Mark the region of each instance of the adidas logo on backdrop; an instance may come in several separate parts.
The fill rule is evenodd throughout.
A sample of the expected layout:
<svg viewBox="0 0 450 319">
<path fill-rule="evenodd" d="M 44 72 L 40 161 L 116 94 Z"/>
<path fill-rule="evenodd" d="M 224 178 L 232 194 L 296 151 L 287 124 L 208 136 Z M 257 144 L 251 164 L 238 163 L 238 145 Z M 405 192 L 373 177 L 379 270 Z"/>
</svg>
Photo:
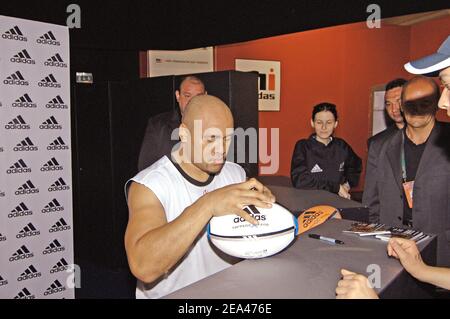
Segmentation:
<svg viewBox="0 0 450 319">
<path fill-rule="evenodd" d="M 8 283 L 9 282 L 0 275 L 0 287 L 3 286 L 7 285 Z"/>
<path fill-rule="evenodd" d="M 51 268 L 50 272 L 51 274 L 66 271 L 69 267 L 69 266 L 67 262 L 64 258 L 62 258 Z"/>
<path fill-rule="evenodd" d="M 11 166 L 10 167 L 6 172 L 8 174 L 28 173 L 32 172 L 31 171 L 31 170 L 22 159 L 19 159 L 18 161 Z"/>
<path fill-rule="evenodd" d="M 20 41 L 27 42 L 27 38 L 26 38 L 18 27 L 19 26 L 14 26 L 14 27 L 6 31 L 2 34 L 2 38 L 5 39 Z"/>
<path fill-rule="evenodd" d="M 45 66 L 51 66 L 58 67 L 67 68 L 67 64 L 65 63 L 64 62 L 59 53 L 56 53 L 55 55 L 47 59 L 44 63 Z"/>
<path fill-rule="evenodd" d="M 53 183 L 48 189 L 49 192 L 58 191 L 69 190 L 70 188 L 71 187 L 67 185 L 64 180 L 61 177 Z"/>
<path fill-rule="evenodd" d="M 63 218 L 61 218 L 49 229 L 49 233 L 59 232 L 61 231 L 70 230 L 71 228 L 66 222 Z"/>
<path fill-rule="evenodd" d="M 36 41 L 37 43 L 42 44 L 52 45 L 56 46 L 60 46 L 60 43 L 56 38 L 52 32 L 53 31 L 48 31 L 48 32 L 39 37 Z"/>
<path fill-rule="evenodd" d="M 69 148 L 64 142 L 61 137 L 59 137 L 56 139 L 47 146 L 47 150 L 68 150 Z"/>
<path fill-rule="evenodd" d="M 64 206 L 62 206 L 55 198 L 45 206 L 41 211 L 43 214 L 48 213 L 64 211 Z"/>
<path fill-rule="evenodd" d="M 41 272 L 37 271 L 35 267 L 32 265 L 30 265 L 17 279 L 18 282 L 23 281 L 35 278 L 38 278 L 42 276 Z"/>
<path fill-rule="evenodd" d="M 35 108 L 37 107 L 36 103 L 34 103 L 30 97 L 26 92 L 24 95 L 14 101 L 11 106 L 14 107 L 31 108 Z"/>
<path fill-rule="evenodd" d="M 15 71 L 17 72 L 13 73 L 4 80 L 3 83 L 7 85 L 14 85 L 25 86 L 29 86 L 29 82 L 25 80 L 25 79 L 20 71 Z"/>
<path fill-rule="evenodd" d="M 22 245 L 9 259 L 10 262 L 27 259 L 30 258 L 34 257 L 34 254 L 28 250 L 28 248 L 24 245 Z"/>
<path fill-rule="evenodd" d="M 18 129 L 22 130 L 25 129 L 30 129 L 30 125 L 27 124 L 21 115 L 18 115 L 18 116 L 14 118 L 5 125 L 5 129 L 9 130 Z"/>
<path fill-rule="evenodd" d="M 61 95 L 57 95 L 56 97 L 51 100 L 46 104 L 46 108 L 53 109 L 68 109 L 68 105 L 66 105 L 60 96 Z"/>
<path fill-rule="evenodd" d="M 8 214 L 8 218 L 15 218 L 19 217 L 28 216 L 32 215 L 34 213 L 23 203 L 25 202 L 22 202 L 17 206 Z"/>
<path fill-rule="evenodd" d="M 43 165 L 40 169 L 40 171 L 45 172 L 54 171 L 58 171 L 63 170 L 63 166 L 60 165 L 57 161 L 55 157 L 53 157 Z"/>
<path fill-rule="evenodd" d="M 44 293 L 44 296 L 52 295 L 53 294 L 62 292 L 66 290 L 66 288 L 57 280 L 55 280 L 46 290 Z"/>
<path fill-rule="evenodd" d="M 35 295 L 31 294 L 27 288 L 23 288 L 14 298 L 15 299 L 35 299 Z"/>
<path fill-rule="evenodd" d="M 34 145 L 30 138 L 28 137 L 26 137 L 26 138 L 17 144 L 13 149 L 15 151 L 38 151 L 38 147 Z"/>
<path fill-rule="evenodd" d="M 41 87 L 60 88 L 61 88 L 61 85 L 56 79 L 53 75 L 54 74 L 50 74 L 44 78 L 40 81 L 38 82 L 38 86 Z"/>
<path fill-rule="evenodd" d="M 21 230 L 19 232 L 16 236 L 17 239 L 28 237 L 32 237 L 40 235 L 40 231 L 36 229 L 32 223 L 30 222 Z"/>
<path fill-rule="evenodd" d="M 13 56 L 10 60 L 11 62 L 16 63 L 31 64 L 35 64 L 35 60 L 31 58 L 31 57 L 28 52 L 24 49 Z"/>
<path fill-rule="evenodd" d="M 41 129 L 62 129 L 62 127 L 57 121 L 54 116 L 50 116 L 50 118 L 49 118 L 42 123 L 39 127 Z"/>
<path fill-rule="evenodd" d="M 15 195 L 27 195 L 32 194 L 39 193 L 39 190 L 36 186 L 35 188 L 34 184 L 29 180 L 26 182 L 16 190 Z"/>
<path fill-rule="evenodd" d="M 65 251 L 65 247 L 61 245 L 57 239 L 55 239 L 46 247 L 42 253 L 45 255 L 60 252 Z"/>
</svg>

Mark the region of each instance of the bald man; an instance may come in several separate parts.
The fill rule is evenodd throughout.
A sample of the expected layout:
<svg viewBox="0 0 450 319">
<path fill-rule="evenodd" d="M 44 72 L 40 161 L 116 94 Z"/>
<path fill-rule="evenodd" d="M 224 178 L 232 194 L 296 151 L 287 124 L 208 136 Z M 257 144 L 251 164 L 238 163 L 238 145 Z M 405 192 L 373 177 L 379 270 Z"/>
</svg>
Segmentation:
<svg viewBox="0 0 450 319">
<path fill-rule="evenodd" d="M 438 107 L 439 95 L 439 88 L 432 78 L 417 76 L 410 80 L 403 86 L 401 107 L 407 126 L 384 141 L 380 149 L 378 157 L 374 160 L 369 156 L 366 172 L 376 179 L 372 187 L 364 189 L 364 204 L 369 207 L 371 221 L 399 227 L 412 227 L 427 233 L 438 234 L 438 248 L 437 261 L 439 266 L 450 267 L 450 192 L 450 124 L 438 122 L 435 117 Z"/>
<path fill-rule="evenodd" d="M 179 132 L 180 144 L 169 156 L 165 156 L 130 180 L 126 186 L 129 211 L 129 221 L 125 236 L 125 246 L 131 271 L 138 280 L 136 298 L 159 298 L 224 269 L 238 261 L 216 250 L 207 239 L 205 227 L 213 216 L 236 214 L 254 224 L 258 222 L 241 209 L 246 205 L 254 205 L 260 207 L 270 207 L 275 200 L 271 192 L 255 179 L 246 180 L 245 171 L 238 165 L 225 160 L 233 132 L 233 117 L 227 105 L 217 98 L 209 95 L 200 95 L 191 99 L 184 112 Z"/>
</svg>

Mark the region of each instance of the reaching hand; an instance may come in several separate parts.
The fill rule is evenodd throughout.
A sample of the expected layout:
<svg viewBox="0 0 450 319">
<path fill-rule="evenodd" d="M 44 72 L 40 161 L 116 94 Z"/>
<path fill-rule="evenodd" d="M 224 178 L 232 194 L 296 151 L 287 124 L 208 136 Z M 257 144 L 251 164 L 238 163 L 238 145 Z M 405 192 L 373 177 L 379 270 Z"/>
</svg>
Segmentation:
<svg viewBox="0 0 450 319">
<path fill-rule="evenodd" d="M 346 186 L 342 185 L 341 184 L 339 190 L 338 195 L 340 196 L 347 199 L 351 199 L 351 196 L 348 191 Z"/>
<path fill-rule="evenodd" d="M 390 255 L 398 259 L 402 265 L 412 276 L 417 277 L 426 265 L 423 261 L 421 257 L 420 253 L 415 242 L 414 241 L 400 238 L 392 238 L 389 242 L 387 248 L 389 257 Z"/>
<path fill-rule="evenodd" d="M 343 277 L 338 283 L 336 290 L 336 299 L 379 299 L 376 293 L 365 276 L 343 269 L 342 268 L 341 273 Z"/>
</svg>

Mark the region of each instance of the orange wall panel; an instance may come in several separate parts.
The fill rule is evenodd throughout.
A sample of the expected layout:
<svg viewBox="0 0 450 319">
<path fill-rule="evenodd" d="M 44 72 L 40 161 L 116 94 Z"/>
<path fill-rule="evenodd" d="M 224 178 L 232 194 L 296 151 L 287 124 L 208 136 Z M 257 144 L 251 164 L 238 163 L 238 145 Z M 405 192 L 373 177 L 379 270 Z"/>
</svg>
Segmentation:
<svg viewBox="0 0 450 319">
<path fill-rule="evenodd" d="M 337 104 L 340 122 L 335 135 L 344 138 L 362 159 L 365 167 L 367 156 L 366 144 L 370 128 L 370 94 L 373 87 L 387 82 L 398 77 L 411 78 L 402 66 L 409 60 L 435 51 L 446 36 L 450 34 L 450 17 L 422 23 L 412 27 L 384 25 L 379 29 L 368 29 L 364 22 L 285 35 L 229 45 L 216 47 L 216 67 L 217 71 L 234 69 L 236 58 L 281 61 L 281 103 L 279 112 L 259 112 L 260 128 L 280 128 L 280 167 L 276 175 L 290 176 L 290 162 L 294 146 L 297 140 L 308 137 L 313 131 L 310 125 L 312 106 L 324 100 Z M 358 188 L 362 189 L 364 178 L 364 171 Z"/>
</svg>

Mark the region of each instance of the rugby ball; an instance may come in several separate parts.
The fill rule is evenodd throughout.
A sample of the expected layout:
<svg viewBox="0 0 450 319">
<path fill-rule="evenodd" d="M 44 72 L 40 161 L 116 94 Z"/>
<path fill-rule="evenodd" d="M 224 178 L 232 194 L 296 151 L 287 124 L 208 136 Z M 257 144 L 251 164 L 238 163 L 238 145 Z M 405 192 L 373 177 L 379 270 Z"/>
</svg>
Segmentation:
<svg viewBox="0 0 450 319">
<path fill-rule="evenodd" d="M 291 243 L 297 234 L 298 229 L 297 218 L 281 205 L 274 203 L 271 208 L 258 208 L 254 206 L 247 206 L 243 209 L 255 218 L 260 223 L 257 225 L 252 225 L 241 217 L 237 215 L 226 215 L 218 217 L 213 217 L 208 224 L 207 232 L 209 240 L 218 248 L 225 253 L 234 257 L 250 259 L 267 257 L 275 254 L 281 251 Z"/>
</svg>

